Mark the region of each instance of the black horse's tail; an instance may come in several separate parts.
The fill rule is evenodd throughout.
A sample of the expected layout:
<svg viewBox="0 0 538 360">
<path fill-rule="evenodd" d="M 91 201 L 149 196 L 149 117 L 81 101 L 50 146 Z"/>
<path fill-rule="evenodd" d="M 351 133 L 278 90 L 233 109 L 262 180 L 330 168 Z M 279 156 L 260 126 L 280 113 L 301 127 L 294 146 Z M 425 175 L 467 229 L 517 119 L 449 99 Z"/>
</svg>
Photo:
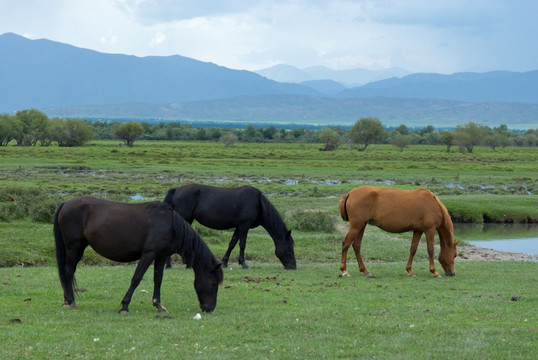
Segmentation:
<svg viewBox="0 0 538 360">
<path fill-rule="evenodd" d="M 173 202 L 172 202 L 174 194 L 176 189 L 174 188 L 170 188 L 172 189 L 169 189 L 163 201 L 166 204 L 172 207 Z"/>
<path fill-rule="evenodd" d="M 63 288 L 65 289 L 66 285 L 66 250 L 63 237 L 60 229 L 58 220 L 59 214 L 61 210 L 65 203 L 59 205 L 54 216 L 54 222 L 53 229 L 55 240 L 55 254 L 57 262 L 58 269 L 60 281 Z"/>
</svg>

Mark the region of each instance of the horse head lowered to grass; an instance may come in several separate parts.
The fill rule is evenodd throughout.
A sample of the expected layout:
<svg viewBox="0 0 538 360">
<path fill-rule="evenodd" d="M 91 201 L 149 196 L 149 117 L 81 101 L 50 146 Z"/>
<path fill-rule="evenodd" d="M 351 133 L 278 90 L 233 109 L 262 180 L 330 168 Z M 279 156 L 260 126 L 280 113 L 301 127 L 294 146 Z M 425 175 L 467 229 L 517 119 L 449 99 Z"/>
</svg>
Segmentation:
<svg viewBox="0 0 538 360">
<path fill-rule="evenodd" d="M 287 228 L 277 210 L 262 193 L 259 189 L 249 186 L 245 186 L 237 188 L 227 188 L 196 184 L 191 184 L 180 187 L 170 189 L 162 202 L 169 205 L 183 217 L 187 222 L 191 223 L 195 220 L 207 227 L 218 230 L 235 229 L 227 250 L 222 260 L 223 267 L 227 267 L 229 257 L 234 247 L 239 241 L 240 251 L 238 261 L 244 269 L 249 267 L 245 264 L 244 254 L 246 244 L 247 234 L 250 229 L 262 226 L 271 236 L 275 245 L 275 254 L 286 269 L 296 269 L 296 262 L 294 252 L 294 242 L 290 232 Z"/>
<path fill-rule="evenodd" d="M 55 213 L 54 222 L 55 250 L 60 280 L 64 293 L 64 305 L 76 309 L 73 286 L 76 267 L 88 245 L 92 247 L 98 254 L 117 262 L 129 262 L 140 260 L 133 275 L 130 286 L 122 301 L 121 313 L 126 313 L 134 291 L 142 279 L 149 266 L 154 262 L 154 281 L 153 304 L 161 312 L 166 310 L 160 301 L 160 290 L 165 262 L 170 255 L 178 252 L 195 273 L 194 287 L 197 293 L 201 311 L 212 312 L 216 306 L 218 286 L 223 281 L 223 272 L 220 264 L 200 237 L 172 208 L 162 202 L 153 202 L 137 204 L 130 204 L 115 202 L 87 196 L 72 199 L 60 205 Z"/>
<path fill-rule="evenodd" d="M 348 232 L 342 243 L 342 254 L 340 268 L 343 277 L 349 275 L 346 269 L 347 250 L 352 244 L 359 266 L 359 270 L 366 275 L 370 275 L 363 262 L 360 252 L 362 238 L 367 224 L 372 224 L 387 232 L 398 233 L 413 231 L 413 236 L 408 260 L 406 266 L 406 270 L 409 276 L 414 276 L 412 269 L 412 262 L 423 232 L 426 236 L 430 272 L 436 277 L 440 276 L 435 267 L 434 260 L 434 238 L 436 230 L 439 235 L 441 249 L 438 259 L 448 277 L 455 275 L 454 266 L 454 260 L 457 255 L 456 245 L 460 242 L 454 243 L 453 230 L 453 225 L 448 212 L 445 207 L 437 197 L 429 191 L 424 189 L 412 190 L 403 190 L 365 186 L 353 190 L 341 196 L 339 203 L 340 215 L 344 221 L 349 221 L 350 227 Z"/>
</svg>

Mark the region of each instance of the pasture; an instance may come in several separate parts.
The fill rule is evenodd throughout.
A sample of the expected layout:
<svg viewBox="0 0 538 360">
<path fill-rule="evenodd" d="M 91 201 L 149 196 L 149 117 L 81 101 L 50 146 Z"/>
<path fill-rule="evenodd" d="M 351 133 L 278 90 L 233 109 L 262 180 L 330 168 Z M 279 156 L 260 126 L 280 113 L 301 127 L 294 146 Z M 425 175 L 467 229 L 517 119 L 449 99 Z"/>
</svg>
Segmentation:
<svg viewBox="0 0 538 360">
<path fill-rule="evenodd" d="M 376 228 L 367 227 L 361 252 L 373 279 L 360 275 L 353 254 L 348 255 L 349 278 L 338 278 L 341 245 L 347 225 L 340 219 L 337 208 L 339 195 L 364 184 L 410 189 L 424 187 L 436 193 L 453 215 L 467 221 L 525 221 L 538 219 L 538 153 L 537 148 L 475 149 L 473 154 L 445 153 L 445 146 L 413 146 L 402 153 L 392 145 L 377 146 L 363 153 L 345 146 L 333 152 L 319 151 L 321 144 L 236 144 L 235 148 L 207 142 L 136 142 L 133 148 L 119 148 L 117 141 L 100 141 L 78 148 L 0 146 L 0 264 L 1 358 L 141 358 L 266 358 L 450 358 L 533 359 L 537 357 L 537 262 L 495 262 L 455 260 L 456 277 L 436 279 L 429 273 L 425 243 L 421 243 L 413 264 L 417 278 L 407 278 L 405 269 L 411 234 L 387 234 Z M 250 269 L 243 271 L 237 263 L 238 248 L 232 253 L 214 312 L 194 321 L 193 316 L 200 311 L 193 285 L 194 272 L 178 264 L 164 274 L 161 299 L 169 313 L 159 315 L 151 304 L 152 281 L 151 268 L 134 294 L 129 315 L 121 316 L 117 312 L 134 271 L 134 264 L 118 266 L 88 249 L 77 271 L 79 312 L 62 308 L 62 292 L 55 267 L 52 224 L 33 221 L 24 213 L 13 210 L 18 203 L 30 208 L 32 199 L 55 208 L 60 202 L 79 195 L 92 195 L 127 202 L 163 199 L 167 189 L 193 182 L 222 186 L 253 185 L 264 192 L 293 230 L 297 271 L 285 271 L 274 254 L 274 243 L 262 228 L 249 231 L 245 254 Z M 219 259 L 226 250 L 233 231 L 213 231 L 195 223 L 194 227 Z M 15 202 L 7 201 L 7 193 L 15 197 Z"/>
</svg>

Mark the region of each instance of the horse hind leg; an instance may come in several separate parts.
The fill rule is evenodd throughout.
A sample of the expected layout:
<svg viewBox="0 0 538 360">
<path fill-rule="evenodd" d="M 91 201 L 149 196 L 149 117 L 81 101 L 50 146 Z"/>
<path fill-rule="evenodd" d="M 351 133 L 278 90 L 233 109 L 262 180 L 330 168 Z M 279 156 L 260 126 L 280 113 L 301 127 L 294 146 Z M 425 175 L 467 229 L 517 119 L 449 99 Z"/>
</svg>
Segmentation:
<svg viewBox="0 0 538 360">
<path fill-rule="evenodd" d="M 167 309 L 161 304 L 160 295 L 160 290 L 162 282 L 164 269 L 166 261 L 169 257 L 164 258 L 160 257 L 155 259 L 154 264 L 154 288 L 153 297 L 152 301 L 154 306 L 157 308 L 158 312 L 167 312 Z"/>
<path fill-rule="evenodd" d="M 339 276 L 349 276 L 349 273 L 347 271 L 347 253 L 350 246 L 353 245 L 353 246 L 358 263 L 360 271 L 366 275 L 370 276 L 363 263 L 362 258 L 360 254 L 360 246 L 364 232 L 364 227 L 360 230 L 350 228 L 342 243 L 342 251 L 340 267 L 341 275 Z"/>
<path fill-rule="evenodd" d="M 241 234 L 239 238 L 240 253 L 239 256 L 238 261 L 240 265 L 241 265 L 243 269 L 248 269 L 249 267 L 246 263 L 244 257 L 244 252 L 245 252 L 247 236 L 248 230 L 246 232 L 242 233 Z"/>
<path fill-rule="evenodd" d="M 75 290 L 74 288 L 75 284 L 75 277 L 76 267 L 78 263 L 81 259 L 87 245 L 81 243 L 79 246 L 71 249 L 66 253 L 65 274 L 64 301 L 63 306 L 68 307 L 74 310 L 78 310 L 78 306 L 76 304 L 74 296 Z"/>
<path fill-rule="evenodd" d="M 371 273 L 367 270 L 362 259 L 361 253 L 360 252 L 362 239 L 364 234 L 365 227 L 363 227 L 358 233 L 357 237 L 355 239 L 352 244 L 358 264 L 360 272 L 362 272 L 365 276 L 372 277 Z"/>
<path fill-rule="evenodd" d="M 415 275 L 413 271 L 412 270 L 412 265 L 413 259 L 416 253 L 420 240 L 421 237 L 423 233 L 420 231 L 414 231 L 411 245 L 410 249 L 410 253 L 406 266 L 406 270 L 408 274 L 409 277 L 414 277 Z"/>
</svg>

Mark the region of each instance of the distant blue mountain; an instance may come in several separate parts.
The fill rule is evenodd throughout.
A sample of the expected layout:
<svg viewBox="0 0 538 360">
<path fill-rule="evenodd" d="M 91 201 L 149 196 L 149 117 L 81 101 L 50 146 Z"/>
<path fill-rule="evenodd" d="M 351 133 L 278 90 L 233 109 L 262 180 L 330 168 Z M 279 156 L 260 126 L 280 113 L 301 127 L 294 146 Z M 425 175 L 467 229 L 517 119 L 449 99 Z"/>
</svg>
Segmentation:
<svg viewBox="0 0 538 360">
<path fill-rule="evenodd" d="M 400 78 L 392 78 L 370 83 L 363 86 L 345 90 L 339 93 L 338 97 L 355 97 L 368 98 L 379 96 L 402 98 L 421 98 L 440 99 L 473 102 L 482 102 L 493 101 L 538 104 L 538 70 L 522 73 L 518 72 L 498 71 L 483 73 L 458 73 L 450 75 L 417 73 Z"/>
<path fill-rule="evenodd" d="M 139 57 L 115 54 L 106 54 L 44 39 L 38 40 L 31 40 L 15 34 L 7 33 L 0 36 L 0 112 L 9 112 L 21 109 L 90 104 L 113 104 L 129 102 L 159 103 L 217 99 L 245 95 L 282 94 L 322 95 L 317 91 L 304 85 L 280 83 L 270 80 L 252 72 L 235 70 L 177 55 L 162 57 Z"/>
<path fill-rule="evenodd" d="M 474 121 L 487 125 L 516 125 L 522 128 L 536 128 L 538 121 L 538 71 L 518 72 L 459 73 L 451 75 L 429 74 L 414 74 L 371 82 L 360 87 L 346 88 L 336 76 L 351 77 L 361 73 L 361 69 L 350 70 L 344 73 L 325 68 L 309 68 L 307 73 L 298 73 L 296 67 L 282 66 L 274 69 L 303 79 L 301 83 L 281 83 L 252 72 L 235 70 L 181 56 L 145 57 L 101 53 L 48 40 L 32 40 L 8 32 L 0 36 L 0 113 L 32 108 L 43 110 L 50 116 L 67 116 L 109 118 L 123 117 L 199 121 L 246 121 L 250 122 L 271 121 L 278 123 L 350 124 L 364 116 L 378 117 L 384 123 L 397 124 L 447 126 Z M 388 69 L 392 71 L 405 71 L 401 69 Z"/>
</svg>

